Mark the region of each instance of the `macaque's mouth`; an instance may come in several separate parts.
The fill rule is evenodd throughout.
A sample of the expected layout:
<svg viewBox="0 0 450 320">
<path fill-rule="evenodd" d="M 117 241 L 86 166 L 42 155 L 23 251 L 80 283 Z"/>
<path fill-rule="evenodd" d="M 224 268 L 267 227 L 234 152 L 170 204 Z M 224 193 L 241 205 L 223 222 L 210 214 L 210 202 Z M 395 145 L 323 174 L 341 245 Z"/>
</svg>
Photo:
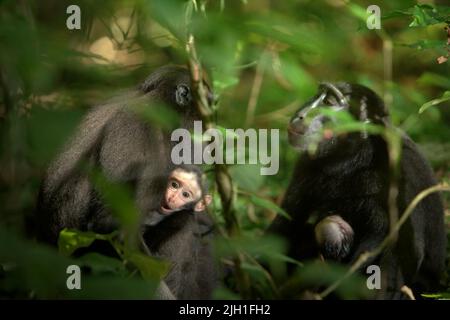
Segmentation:
<svg viewBox="0 0 450 320">
<path fill-rule="evenodd" d="M 288 133 L 288 140 L 291 145 L 295 147 L 296 146 L 300 145 L 302 140 L 304 139 L 304 134 L 302 133 L 290 126 L 289 125 L 287 129 Z"/>
<path fill-rule="evenodd" d="M 171 213 L 173 210 L 167 203 L 164 198 L 161 202 L 161 204 L 160 208 L 163 214 L 164 213 Z"/>
<path fill-rule="evenodd" d="M 287 128 L 288 134 L 293 136 L 296 137 L 300 136 L 304 134 L 304 130 L 302 130 L 299 128 L 294 128 L 293 126 L 289 125 Z"/>
</svg>

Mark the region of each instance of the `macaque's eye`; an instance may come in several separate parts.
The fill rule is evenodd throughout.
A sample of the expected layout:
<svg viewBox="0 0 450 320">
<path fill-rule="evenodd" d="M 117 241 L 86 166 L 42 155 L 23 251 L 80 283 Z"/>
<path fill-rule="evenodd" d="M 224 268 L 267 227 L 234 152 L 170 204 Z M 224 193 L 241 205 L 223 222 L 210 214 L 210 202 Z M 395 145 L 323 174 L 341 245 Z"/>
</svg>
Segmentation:
<svg viewBox="0 0 450 320">
<path fill-rule="evenodd" d="M 182 191 L 182 196 L 185 198 L 190 198 L 190 194 L 188 192 L 184 191 L 183 193 Z"/>
<path fill-rule="evenodd" d="M 178 182 L 176 181 L 172 181 L 171 183 L 171 187 L 175 189 L 178 189 L 180 187 Z"/>
</svg>

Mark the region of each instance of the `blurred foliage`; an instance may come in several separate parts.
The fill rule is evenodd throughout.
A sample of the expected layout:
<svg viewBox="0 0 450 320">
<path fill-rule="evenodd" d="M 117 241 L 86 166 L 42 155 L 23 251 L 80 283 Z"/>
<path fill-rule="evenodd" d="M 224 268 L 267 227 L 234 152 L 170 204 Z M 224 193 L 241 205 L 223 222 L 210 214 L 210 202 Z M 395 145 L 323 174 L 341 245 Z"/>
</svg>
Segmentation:
<svg viewBox="0 0 450 320">
<path fill-rule="evenodd" d="M 62 234 L 60 251 L 67 254 L 95 240 L 108 241 L 120 254 L 118 259 L 89 254 L 76 259 L 67 257 L 32 240 L 32 215 L 39 183 L 45 168 L 67 139 L 89 107 L 121 94 L 124 89 L 137 86 L 154 68 L 164 64 L 185 64 L 186 27 L 188 23 L 195 34 L 200 61 L 210 72 L 219 102 L 215 117 L 221 128 L 280 128 L 280 172 L 273 176 L 260 176 L 258 165 L 234 165 L 230 170 L 237 191 L 236 210 L 241 232 L 240 238 L 218 237 L 214 253 L 227 265 L 236 254 L 246 257 L 242 267 L 250 279 L 253 295 L 265 297 L 298 297 L 298 291 L 319 278 L 328 285 L 343 273 L 337 266 L 308 267 L 285 256 L 285 245 L 281 240 L 261 236 L 276 214 L 284 214 L 278 206 L 289 181 L 297 155 L 288 145 L 285 128 L 289 119 L 302 102 L 314 94 L 319 81 L 348 81 L 367 85 L 383 96 L 388 105 L 393 123 L 406 132 L 417 142 L 431 163 L 440 181 L 450 182 L 450 98 L 450 61 L 438 63 L 438 57 L 448 57 L 449 45 L 446 27 L 450 19 L 450 8 L 441 1 L 394 0 L 381 4 L 382 30 L 370 30 L 364 25 L 370 0 L 348 2 L 340 0 L 302 1 L 249 0 L 245 1 L 146 1 L 142 0 L 110 1 L 67 0 L 31 1 L 2 0 L 0 4 L 0 174 L 0 296 L 28 298 L 141 298 L 152 297 L 156 279 L 164 273 L 164 265 L 134 251 L 133 247 L 121 248 L 113 236 L 97 235 L 68 230 Z M 126 190 L 106 182 L 101 175 L 93 173 L 93 178 L 105 199 L 128 226 L 133 227 L 135 209 Z M 69 264 L 79 264 L 90 271 L 82 292 L 65 290 L 66 269 Z M 149 114 L 137 106 L 136 111 L 146 119 L 163 127 L 172 127 L 177 116 L 165 111 Z M 360 289 L 361 279 L 352 279 L 335 293 L 344 298 L 365 297 Z M 68 30 L 66 7 L 75 3 L 81 8 L 81 30 Z M 219 298 L 239 298 L 231 279 L 229 284 L 218 289 L 214 295 Z M 223 224 L 219 197 L 215 192 L 211 212 L 220 228 Z M 293 278 L 288 279 L 282 261 L 290 261 L 299 270 Z M 449 226 L 449 196 L 445 194 L 447 221 Z M 284 283 L 282 292 L 275 288 L 274 281 Z M 344 119 L 343 126 L 353 123 Z"/>
</svg>

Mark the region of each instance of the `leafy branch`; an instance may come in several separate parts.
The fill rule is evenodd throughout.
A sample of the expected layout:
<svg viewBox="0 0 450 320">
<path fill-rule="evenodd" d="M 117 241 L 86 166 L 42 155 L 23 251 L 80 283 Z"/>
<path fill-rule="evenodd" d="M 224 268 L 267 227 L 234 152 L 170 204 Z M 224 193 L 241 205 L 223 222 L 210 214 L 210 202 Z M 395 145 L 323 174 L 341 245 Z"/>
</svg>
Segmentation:
<svg viewBox="0 0 450 320">
<path fill-rule="evenodd" d="M 188 58 L 188 64 L 192 81 L 192 88 L 195 104 L 201 118 L 204 128 L 208 129 L 216 127 L 212 119 L 213 110 L 213 106 L 208 97 L 208 90 L 203 81 L 203 69 L 197 55 L 194 36 L 189 29 L 189 20 L 186 24 L 188 34 L 187 36 L 186 51 Z M 226 165 L 222 164 L 214 164 L 215 179 L 222 205 L 222 214 L 224 218 L 227 232 L 229 236 L 239 236 L 240 230 L 236 216 L 234 202 L 235 196 L 235 189 L 230 174 Z M 248 276 L 242 271 L 242 262 L 245 257 L 240 252 L 233 262 L 235 267 L 238 290 L 244 298 L 248 298 L 250 285 Z M 191 14 L 186 14 L 186 17 L 190 18 Z M 198 11 L 197 5 L 193 8 Z"/>
</svg>

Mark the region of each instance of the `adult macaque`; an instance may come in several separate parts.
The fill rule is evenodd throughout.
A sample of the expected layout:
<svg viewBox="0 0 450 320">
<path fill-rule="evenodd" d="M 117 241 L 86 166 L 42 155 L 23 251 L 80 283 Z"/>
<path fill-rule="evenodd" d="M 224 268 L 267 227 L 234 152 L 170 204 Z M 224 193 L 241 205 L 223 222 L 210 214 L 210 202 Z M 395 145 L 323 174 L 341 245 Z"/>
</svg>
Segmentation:
<svg viewBox="0 0 450 320">
<path fill-rule="evenodd" d="M 119 97 L 106 104 L 95 107 L 87 114 L 69 143 L 48 169 L 41 186 L 38 199 L 36 219 L 38 226 L 39 239 L 55 244 L 62 228 L 71 228 L 99 233 L 110 233 L 119 227 L 109 208 L 89 177 L 89 171 L 94 170 L 100 171 L 110 182 L 125 184 L 131 189 L 134 202 L 142 218 L 158 214 L 153 210 L 160 206 L 161 195 L 166 188 L 166 173 L 173 167 L 170 156 L 172 147 L 178 142 L 171 142 L 171 132 L 145 120 L 136 113 L 136 107 L 148 109 L 147 112 L 160 112 L 160 106 L 165 105 L 180 116 L 178 127 L 192 129 L 194 120 L 200 120 L 192 98 L 190 73 L 187 68 L 175 66 L 165 66 L 154 71 L 145 81 L 129 94 Z M 168 277 L 171 281 L 168 289 L 164 282 L 160 287 L 160 298 L 179 298 L 169 291 L 179 292 L 181 287 L 187 298 L 197 297 L 196 287 L 188 287 L 197 275 L 197 269 L 212 266 L 210 255 L 202 256 L 205 250 L 200 252 L 194 246 L 197 240 L 192 238 L 197 229 L 197 223 L 186 215 L 172 214 L 170 223 L 183 224 L 183 234 L 193 241 L 188 241 L 182 245 L 166 243 L 165 256 L 176 262 L 180 259 L 189 260 L 191 264 L 198 266 L 195 272 L 169 273 Z M 205 272 L 205 282 L 213 282 L 209 275 Z M 169 233 L 177 230 L 163 229 Z M 212 93 L 208 92 L 209 98 L 212 99 Z M 169 239 L 173 234 L 165 234 Z"/>
<path fill-rule="evenodd" d="M 375 124 L 386 127 L 390 126 L 388 114 L 383 102 L 373 91 L 363 86 L 344 83 L 323 83 L 317 95 L 297 111 L 291 120 L 288 129 L 290 143 L 301 153 L 281 207 L 291 215 L 292 222 L 278 216 L 271 227 L 272 232 L 287 236 L 290 246 L 290 255 L 298 259 L 305 259 L 305 248 L 316 242 L 314 236 L 304 242 L 305 235 L 312 230 L 309 221 L 320 221 L 337 212 L 353 231 L 353 240 L 348 253 L 336 255 L 338 260 L 351 264 L 364 252 L 376 249 L 388 234 L 390 225 L 388 198 L 391 178 L 387 142 L 379 135 L 372 135 L 367 132 L 356 132 L 339 135 L 325 134 L 322 130 L 333 118 L 316 111 L 326 107 L 339 111 L 346 110 L 361 122 Z M 403 297 L 400 290 L 404 284 L 417 293 L 437 289 L 444 267 L 446 243 L 443 206 L 439 194 L 434 193 L 420 202 L 400 230 L 395 245 L 365 264 L 362 269 L 371 264 L 379 265 L 383 274 L 381 288 L 378 297 L 388 299 Z M 400 132 L 402 138 L 401 157 L 399 165 L 398 194 L 396 201 L 398 212 L 402 213 L 418 193 L 436 184 L 432 169 L 420 153 L 412 140 Z M 331 228 L 336 226 L 333 221 Z M 337 232 L 336 235 L 347 233 Z"/>
</svg>

